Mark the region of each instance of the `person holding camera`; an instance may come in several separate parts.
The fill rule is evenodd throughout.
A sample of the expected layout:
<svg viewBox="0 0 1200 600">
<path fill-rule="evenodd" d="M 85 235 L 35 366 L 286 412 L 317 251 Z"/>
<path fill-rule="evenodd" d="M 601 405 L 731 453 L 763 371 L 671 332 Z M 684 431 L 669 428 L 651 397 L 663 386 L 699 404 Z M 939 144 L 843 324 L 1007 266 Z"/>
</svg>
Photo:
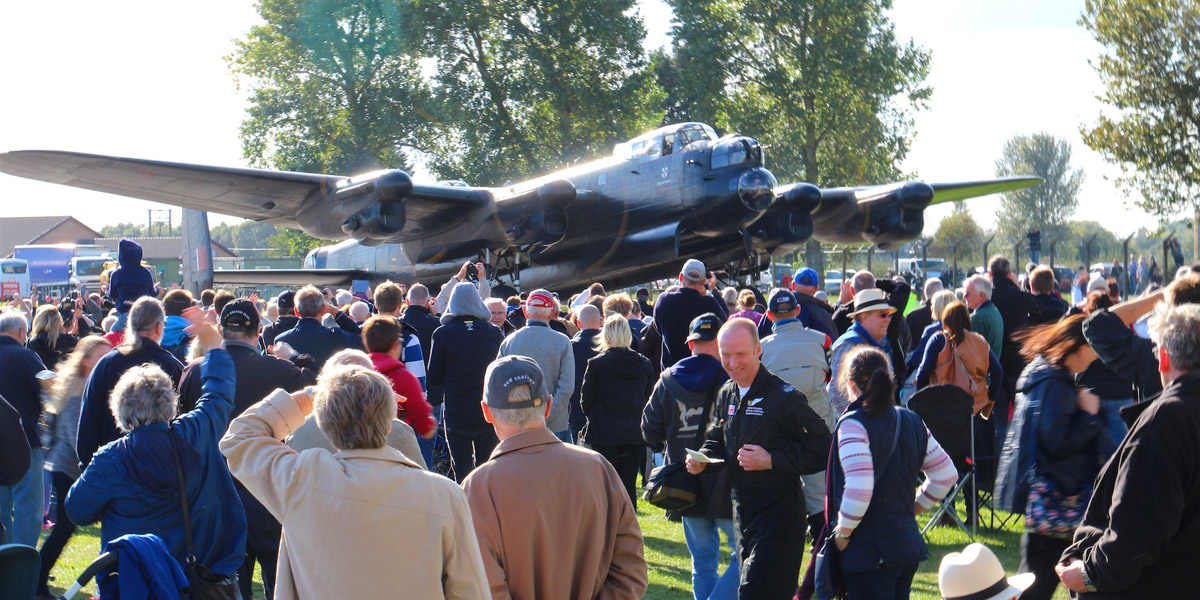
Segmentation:
<svg viewBox="0 0 1200 600">
<path fill-rule="evenodd" d="M 709 312 L 717 315 L 723 320 L 728 317 L 728 310 L 723 300 L 709 293 L 716 291 L 717 283 L 716 276 L 706 270 L 704 263 L 696 259 L 689 259 L 684 264 L 678 277 L 679 285 L 663 292 L 654 305 L 652 326 L 662 335 L 662 349 L 661 368 L 668 368 L 690 354 L 686 344 L 690 324 L 696 317 Z"/>
<path fill-rule="evenodd" d="M 448 280 L 442 287 L 436 298 L 436 303 L 432 310 L 438 315 L 446 310 L 453 289 L 458 283 L 466 281 L 475 285 L 481 300 L 490 297 L 491 291 L 491 286 L 486 277 L 486 270 L 483 263 L 473 263 L 467 260 L 457 274 Z"/>
</svg>

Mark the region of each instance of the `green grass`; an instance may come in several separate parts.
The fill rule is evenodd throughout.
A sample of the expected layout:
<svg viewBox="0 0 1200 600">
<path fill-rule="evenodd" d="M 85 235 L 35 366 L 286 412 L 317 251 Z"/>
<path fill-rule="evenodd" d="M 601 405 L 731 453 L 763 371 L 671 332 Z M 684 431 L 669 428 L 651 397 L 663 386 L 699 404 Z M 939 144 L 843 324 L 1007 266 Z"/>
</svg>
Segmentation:
<svg viewBox="0 0 1200 600">
<path fill-rule="evenodd" d="M 645 598 L 653 600 L 687 600 L 692 599 L 691 590 L 690 558 L 683 539 L 682 524 L 669 522 L 660 510 L 639 499 L 637 511 L 645 542 L 645 555 L 649 568 L 649 586 Z M 918 600 L 935 600 L 940 598 L 937 589 L 937 571 L 942 557 L 951 552 L 959 551 L 972 541 L 958 528 L 934 527 L 927 538 L 931 558 L 922 564 L 913 584 L 912 598 Z M 51 591 L 60 594 L 99 552 L 99 526 L 79 528 L 51 573 L 58 579 L 51 582 Z M 1011 575 L 1020 563 L 1020 548 L 1021 520 L 1015 518 L 1013 523 L 1000 531 L 988 533 L 981 527 L 976 541 L 982 542 L 992 549 Z M 255 572 L 255 599 L 263 599 L 260 575 Z M 1065 600 L 1070 597 L 1061 586 L 1054 598 Z M 93 582 L 83 589 L 95 596 L 95 586 Z M 722 570 L 730 557 L 725 553 L 722 558 Z M 918 520 L 923 525 L 927 519 L 923 517 Z"/>
</svg>

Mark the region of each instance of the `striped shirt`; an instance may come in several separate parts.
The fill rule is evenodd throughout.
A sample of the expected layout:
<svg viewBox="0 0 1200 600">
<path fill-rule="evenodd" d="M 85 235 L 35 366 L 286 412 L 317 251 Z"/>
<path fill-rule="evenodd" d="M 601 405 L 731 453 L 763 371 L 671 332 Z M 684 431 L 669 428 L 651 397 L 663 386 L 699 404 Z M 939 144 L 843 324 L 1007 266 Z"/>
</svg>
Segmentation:
<svg viewBox="0 0 1200 600">
<path fill-rule="evenodd" d="M 874 478 L 874 468 L 867 432 L 861 423 L 853 419 L 845 419 L 837 430 L 839 461 L 846 478 L 844 491 L 839 511 L 836 531 L 848 537 L 860 523 L 868 508 L 873 494 Z M 915 500 L 924 510 L 934 506 L 945 496 L 957 481 L 958 473 L 951 459 L 926 428 L 928 444 L 921 470 L 926 474 L 926 479 L 917 491 Z"/>
</svg>

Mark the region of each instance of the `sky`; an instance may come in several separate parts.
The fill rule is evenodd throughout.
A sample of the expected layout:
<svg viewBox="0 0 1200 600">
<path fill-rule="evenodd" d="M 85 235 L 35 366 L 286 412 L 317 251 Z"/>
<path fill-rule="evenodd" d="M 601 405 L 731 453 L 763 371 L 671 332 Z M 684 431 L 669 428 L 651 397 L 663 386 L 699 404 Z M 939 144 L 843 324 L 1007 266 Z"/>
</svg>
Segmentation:
<svg viewBox="0 0 1200 600">
<path fill-rule="evenodd" d="M 135 0 L 110 3 L 64 0 L 54 3 L 0 2 L 0 21 L 7 25 L 0 41 L 0 81 L 6 82 L 0 98 L 0 150 L 53 149 L 226 166 L 246 166 L 237 133 L 245 112 L 247 90 L 233 81 L 224 58 L 259 19 L 250 1 L 214 0 L 201 4 Z M 1102 87 L 1089 62 L 1101 49 L 1077 23 L 1083 0 L 893 0 L 892 18 L 900 39 L 912 39 L 933 54 L 929 83 L 935 91 L 927 109 L 916 114 L 916 139 L 902 168 L 931 183 L 991 178 L 1004 142 L 1014 135 L 1047 132 L 1071 142 L 1074 166 L 1086 172 L 1077 218 L 1093 219 L 1122 236 L 1157 221 L 1133 206 L 1106 176 L 1120 173 L 1082 143 L 1078 127 L 1093 122 L 1104 106 L 1094 98 Z M 3 216 L 72 215 L 94 228 L 126 221 L 145 223 L 149 209 L 169 206 L 34 181 L 0 174 L 0 200 Z M 670 10 L 661 0 L 638 0 L 648 28 L 647 47 L 669 44 Z M 972 214 L 986 228 L 994 227 L 1000 199 L 995 196 L 967 202 Z M 951 208 L 941 205 L 927 211 L 927 234 Z M 213 214 L 210 223 L 239 221 Z"/>
</svg>

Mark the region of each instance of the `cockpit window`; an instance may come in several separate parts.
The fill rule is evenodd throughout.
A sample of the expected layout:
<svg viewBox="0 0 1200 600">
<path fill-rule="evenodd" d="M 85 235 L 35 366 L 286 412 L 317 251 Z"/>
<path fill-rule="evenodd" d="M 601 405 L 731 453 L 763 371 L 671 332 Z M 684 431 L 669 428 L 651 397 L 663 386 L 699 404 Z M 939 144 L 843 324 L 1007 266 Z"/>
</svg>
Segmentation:
<svg viewBox="0 0 1200 600">
<path fill-rule="evenodd" d="M 746 144 L 742 138 L 734 138 L 721 143 L 716 146 L 712 153 L 712 161 L 711 168 L 716 169 L 745 162 L 747 159 L 747 153 Z"/>
</svg>

